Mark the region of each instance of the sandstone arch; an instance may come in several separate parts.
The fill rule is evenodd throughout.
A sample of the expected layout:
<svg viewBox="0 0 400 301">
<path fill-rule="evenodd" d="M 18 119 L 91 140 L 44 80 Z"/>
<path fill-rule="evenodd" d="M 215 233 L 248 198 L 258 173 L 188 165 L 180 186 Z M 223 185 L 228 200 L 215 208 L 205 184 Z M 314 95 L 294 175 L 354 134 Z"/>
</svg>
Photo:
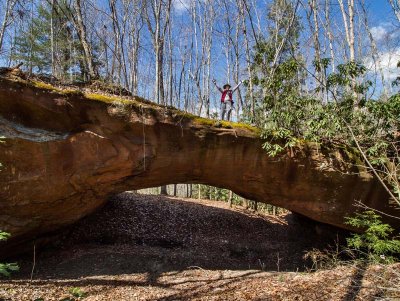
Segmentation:
<svg viewBox="0 0 400 301">
<path fill-rule="evenodd" d="M 390 203 L 388 196 L 379 183 L 369 173 L 351 164 L 350 152 L 343 148 L 327 149 L 308 143 L 293 151 L 271 158 L 261 148 L 262 142 L 258 137 L 257 130 L 241 125 L 222 124 L 219 128 L 209 120 L 186 115 L 182 112 L 139 101 L 127 102 L 123 105 L 109 105 L 116 98 L 69 90 L 60 90 L 45 84 L 0 78 L 0 133 L 7 138 L 0 146 L 0 161 L 4 166 L 0 174 L 1 183 L 0 204 L 0 229 L 10 232 L 16 240 L 52 230 L 75 221 L 102 205 L 108 196 L 122 191 L 149 187 L 172 183 L 203 183 L 230 189 L 247 198 L 280 206 L 322 222 L 346 228 L 343 217 L 354 212 L 353 200 L 361 200 L 370 206 L 398 216 L 398 209 Z"/>
</svg>

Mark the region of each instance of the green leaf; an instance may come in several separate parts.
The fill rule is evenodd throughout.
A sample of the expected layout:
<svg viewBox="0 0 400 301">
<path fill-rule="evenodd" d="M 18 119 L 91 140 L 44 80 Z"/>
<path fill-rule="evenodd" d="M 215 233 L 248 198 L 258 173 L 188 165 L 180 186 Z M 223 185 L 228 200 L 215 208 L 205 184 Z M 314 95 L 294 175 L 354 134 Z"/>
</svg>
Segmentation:
<svg viewBox="0 0 400 301">
<path fill-rule="evenodd" d="M 381 223 L 381 217 L 373 211 L 369 210 L 362 213 L 357 213 L 354 217 L 346 218 L 346 223 L 357 228 L 364 230 L 363 234 L 353 234 L 347 241 L 348 246 L 360 251 L 366 251 L 368 257 L 372 260 L 380 262 L 383 261 L 392 260 L 394 255 L 400 255 L 400 241 L 395 237 L 391 239 L 391 234 L 394 230 L 390 225 Z"/>
<path fill-rule="evenodd" d="M 0 229 L 0 241 L 3 240 L 7 240 L 10 236 L 10 234 L 2 231 Z"/>
<path fill-rule="evenodd" d="M 85 292 L 81 289 L 82 288 L 77 287 L 74 287 L 69 290 L 70 294 L 77 298 L 84 298 L 89 294 Z"/>
</svg>

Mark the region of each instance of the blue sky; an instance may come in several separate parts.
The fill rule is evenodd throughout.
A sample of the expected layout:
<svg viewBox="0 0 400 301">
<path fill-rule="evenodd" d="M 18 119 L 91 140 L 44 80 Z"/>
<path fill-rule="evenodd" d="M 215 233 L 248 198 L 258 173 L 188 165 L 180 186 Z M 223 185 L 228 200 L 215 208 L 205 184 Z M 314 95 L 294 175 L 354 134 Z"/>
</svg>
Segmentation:
<svg viewBox="0 0 400 301">
<path fill-rule="evenodd" d="M 377 23 L 378 22 L 383 19 L 384 19 L 389 15 L 393 17 L 392 9 L 390 5 L 389 4 L 388 0 L 370 0 L 366 1 L 367 8 L 376 19 Z"/>
</svg>

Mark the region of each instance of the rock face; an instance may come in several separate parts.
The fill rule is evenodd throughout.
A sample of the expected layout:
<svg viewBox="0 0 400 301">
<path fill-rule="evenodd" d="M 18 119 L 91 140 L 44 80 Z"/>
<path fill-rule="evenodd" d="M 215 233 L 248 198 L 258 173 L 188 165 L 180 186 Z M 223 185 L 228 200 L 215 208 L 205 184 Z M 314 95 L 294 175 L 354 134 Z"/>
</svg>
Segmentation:
<svg viewBox="0 0 400 301">
<path fill-rule="evenodd" d="M 327 149 L 308 144 L 276 157 L 270 157 L 261 149 L 262 142 L 255 131 L 238 125 L 215 127 L 211 121 L 186 115 L 182 112 L 136 101 L 119 104 L 110 104 L 116 98 L 55 89 L 45 85 L 0 78 L 0 135 L 6 137 L 0 145 L 0 161 L 3 165 L 0 175 L 1 182 L 0 203 L 0 229 L 10 232 L 15 240 L 23 240 L 74 222 L 104 204 L 110 195 L 124 191 L 175 183 L 202 183 L 230 189 L 247 198 L 280 206 L 322 222 L 345 228 L 344 217 L 355 211 L 354 200 L 361 200 L 367 205 L 392 214 L 398 214 L 380 184 L 370 174 L 351 165 L 345 148 Z"/>
</svg>

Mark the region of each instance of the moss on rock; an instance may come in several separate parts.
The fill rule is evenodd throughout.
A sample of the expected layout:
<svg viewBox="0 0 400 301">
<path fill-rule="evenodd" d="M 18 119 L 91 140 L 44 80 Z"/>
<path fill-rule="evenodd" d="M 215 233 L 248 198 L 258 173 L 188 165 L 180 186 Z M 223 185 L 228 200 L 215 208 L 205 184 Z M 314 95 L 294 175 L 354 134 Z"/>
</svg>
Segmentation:
<svg viewBox="0 0 400 301">
<path fill-rule="evenodd" d="M 96 101 L 111 105 L 112 104 L 130 105 L 135 112 L 139 114 L 149 114 L 157 118 L 160 114 L 162 110 L 166 110 L 167 114 L 163 114 L 171 117 L 176 122 L 181 122 L 184 120 L 200 125 L 211 127 L 215 127 L 227 129 L 238 129 L 248 131 L 256 135 L 260 135 L 260 129 L 244 123 L 240 123 L 225 121 L 220 121 L 202 117 L 179 110 L 171 106 L 164 106 L 156 104 L 138 96 L 122 96 L 91 92 L 83 92 L 82 90 L 69 88 L 63 89 L 42 81 L 36 80 L 26 80 L 22 78 L 6 78 L 9 80 L 16 82 L 52 93 L 56 93 L 66 97 L 81 97 L 87 100 Z M 113 85 L 113 90 L 116 90 Z"/>
</svg>

